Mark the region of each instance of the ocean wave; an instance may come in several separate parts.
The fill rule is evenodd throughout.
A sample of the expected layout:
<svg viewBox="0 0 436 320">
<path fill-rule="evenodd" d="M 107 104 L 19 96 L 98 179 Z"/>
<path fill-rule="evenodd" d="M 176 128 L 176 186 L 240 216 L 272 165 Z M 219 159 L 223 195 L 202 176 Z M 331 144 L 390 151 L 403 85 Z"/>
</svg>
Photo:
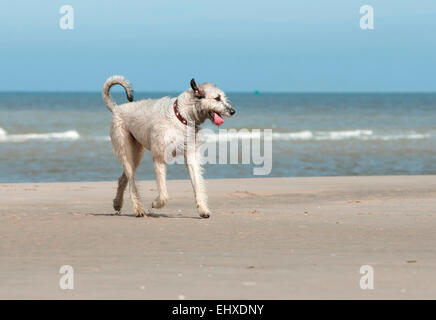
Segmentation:
<svg viewBox="0 0 436 320">
<path fill-rule="evenodd" d="M 379 140 L 383 141 L 396 140 L 405 140 L 426 139 L 432 136 L 429 134 L 420 134 L 415 132 L 396 134 L 387 134 L 389 135 L 375 134 L 372 130 L 362 129 L 356 130 L 330 131 L 313 131 L 307 130 L 295 132 L 272 132 L 272 140 L 283 141 L 325 141 L 348 140 L 352 139 L 359 140 Z M 229 132 L 222 134 L 204 134 L 202 139 L 209 141 L 219 140 L 252 139 L 258 137 L 258 133 L 251 131 L 243 131 L 241 132 Z"/>
<path fill-rule="evenodd" d="M 62 132 L 42 133 L 15 134 L 8 134 L 4 129 L 0 127 L 0 142 L 25 142 L 31 140 L 40 140 L 49 141 L 54 140 L 63 141 L 67 140 L 68 141 L 76 140 L 80 139 L 80 135 L 77 131 L 73 130 L 66 131 Z"/>
<path fill-rule="evenodd" d="M 407 140 L 426 139 L 431 138 L 431 134 L 425 134 L 412 133 L 408 134 L 404 134 L 386 135 L 377 135 L 370 137 L 361 139 L 364 140 L 380 140 L 384 141 L 397 140 Z"/>
<path fill-rule="evenodd" d="M 272 140 L 281 141 L 326 141 L 349 140 L 353 139 L 356 140 L 388 141 L 393 140 L 405 140 L 426 139 L 432 136 L 429 134 L 421 134 L 414 132 L 394 134 L 374 134 L 373 130 L 363 129 L 356 130 L 330 131 L 313 131 L 307 130 L 296 132 L 272 132 Z M 258 137 L 258 133 L 248 131 L 243 131 L 241 132 L 229 132 L 222 134 L 203 134 L 204 140 L 213 141 L 218 139 L 222 140 L 251 139 Z"/>
<path fill-rule="evenodd" d="M 277 141 L 328 141 L 351 140 L 376 141 L 407 140 L 427 139 L 433 136 L 428 133 L 418 133 L 414 132 L 389 134 L 375 134 L 372 130 L 366 129 L 358 129 L 356 130 L 328 131 L 316 131 L 306 130 L 294 132 L 272 132 L 272 140 Z M 62 132 L 40 133 L 14 134 L 8 134 L 4 129 L 0 127 L 0 142 L 24 142 L 32 140 L 49 141 L 68 141 L 83 140 L 110 141 L 110 136 L 82 136 L 75 130 L 71 130 Z M 234 131 L 230 130 L 222 133 L 203 132 L 202 137 L 203 141 L 213 142 L 218 140 L 223 141 L 229 141 L 239 139 L 245 140 L 259 137 L 264 135 L 264 130 L 250 131 L 246 130 Z"/>
</svg>

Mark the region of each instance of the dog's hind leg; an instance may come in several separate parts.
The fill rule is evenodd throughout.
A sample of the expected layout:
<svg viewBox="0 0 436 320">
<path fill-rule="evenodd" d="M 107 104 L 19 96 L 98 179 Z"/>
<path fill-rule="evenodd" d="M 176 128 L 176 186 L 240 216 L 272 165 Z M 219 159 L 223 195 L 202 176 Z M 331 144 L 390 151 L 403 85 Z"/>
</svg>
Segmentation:
<svg viewBox="0 0 436 320">
<path fill-rule="evenodd" d="M 134 175 L 143 155 L 144 149 L 141 144 L 137 142 L 131 134 L 125 130 L 115 125 L 111 127 L 111 139 L 113 144 L 114 150 L 122 164 L 124 168 L 123 174 L 120 178 L 116 197 L 114 200 L 114 209 L 118 212 L 117 208 L 121 209 L 123 194 L 128 182 L 129 184 L 130 195 L 133 203 L 135 213 L 137 217 L 144 216 L 145 212 L 140 202 L 140 198 L 136 187 Z"/>
<path fill-rule="evenodd" d="M 131 161 L 126 161 L 129 162 L 127 166 L 132 168 L 133 172 L 133 176 L 136 170 L 140 163 L 143 156 L 144 150 L 142 146 L 132 137 L 130 137 L 130 141 L 125 147 L 125 152 L 129 154 Z M 128 176 L 125 169 L 122 174 L 118 180 L 118 186 L 116 196 L 113 202 L 113 206 L 115 211 L 119 214 L 123 205 L 123 201 L 124 195 L 125 190 L 129 181 Z M 123 160 L 123 166 L 126 167 Z"/>
<path fill-rule="evenodd" d="M 116 196 L 113 202 L 113 207 L 117 214 L 120 214 L 123 204 L 124 193 L 128 183 L 128 178 L 125 169 L 122 174 L 118 180 L 118 186 Z M 144 149 L 138 142 L 132 138 L 130 143 L 132 147 L 132 151 L 131 151 L 134 170 L 135 172 L 140 163 L 143 157 Z"/>
<path fill-rule="evenodd" d="M 128 183 L 128 180 L 126 175 L 124 171 L 123 172 L 123 173 L 118 180 L 118 186 L 116 196 L 113 201 L 113 207 L 116 212 L 116 214 L 120 214 L 123 204 L 124 191 Z"/>
<path fill-rule="evenodd" d="M 135 174 L 137 167 L 135 159 L 138 155 L 138 151 L 131 145 L 126 149 L 130 149 L 128 153 L 123 162 L 124 172 L 128 178 L 130 195 L 134 206 L 134 211 L 137 217 L 143 217 L 146 213 L 142 206 L 140 202 L 140 198 L 135 181 Z"/>
<path fill-rule="evenodd" d="M 162 208 L 166 203 L 168 199 L 168 196 L 166 182 L 166 163 L 162 160 L 155 158 L 154 161 L 154 167 L 157 185 L 158 190 L 159 194 L 153 202 L 152 204 L 152 208 Z"/>
</svg>

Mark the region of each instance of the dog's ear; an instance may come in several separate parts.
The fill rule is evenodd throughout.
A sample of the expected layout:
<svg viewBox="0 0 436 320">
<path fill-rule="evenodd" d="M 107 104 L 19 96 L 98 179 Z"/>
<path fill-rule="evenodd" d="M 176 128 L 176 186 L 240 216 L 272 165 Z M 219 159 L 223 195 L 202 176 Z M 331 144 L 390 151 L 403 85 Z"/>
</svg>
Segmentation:
<svg viewBox="0 0 436 320">
<path fill-rule="evenodd" d="M 190 82 L 190 84 L 195 96 L 198 98 L 204 98 L 204 94 L 197 85 L 194 79 L 194 77 Z"/>
</svg>

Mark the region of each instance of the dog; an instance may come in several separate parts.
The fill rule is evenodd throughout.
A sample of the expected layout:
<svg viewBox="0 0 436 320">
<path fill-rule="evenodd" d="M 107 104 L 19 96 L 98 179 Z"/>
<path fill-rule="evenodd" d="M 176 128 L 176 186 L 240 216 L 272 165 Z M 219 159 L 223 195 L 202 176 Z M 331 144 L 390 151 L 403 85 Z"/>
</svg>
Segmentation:
<svg viewBox="0 0 436 320">
<path fill-rule="evenodd" d="M 224 92 L 215 85 L 210 83 L 197 85 L 193 78 L 190 82 L 190 88 L 183 92 L 175 98 L 165 97 L 158 99 L 149 99 L 138 101 L 133 101 L 133 90 L 128 80 L 121 76 L 112 76 L 104 83 L 102 94 L 103 100 L 107 107 L 113 114 L 110 130 L 110 136 L 115 154 L 123 166 L 123 172 L 118 181 L 118 186 L 115 198 L 112 203 L 117 215 L 121 213 L 124 192 L 128 183 L 131 198 L 136 216 L 141 217 L 145 216 L 146 212 L 141 204 L 135 181 L 135 173 L 141 161 L 145 149 L 149 150 L 153 160 L 158 192 L 158 195 L 152 203 L 150 208 L 161 208 L 168 202 L 168 196 L 166 182 L 166 167 L 169 154 L 173 157 L 182 150 L 185 161 L 193 188 L 198 214 L 203 218 L 209 218 L 210 214 L 199 157 L 197 153 L 199 144 L 195 142 L 195 147 L 190 148 L 187 143 L 189 128 L 194 135 L 194 141 L 198 142 L 197 134 L 202 124 L 209 118 L 215 125 L 220 126 L 224 121 L 223 117 L 230 117 L 235 114 L 235 110 L 228 100 Z M 125 90 L 129 103 L 118 105 L 111 99 L 110 88 L 116 84 L 121 85 Z"/>
</svg>

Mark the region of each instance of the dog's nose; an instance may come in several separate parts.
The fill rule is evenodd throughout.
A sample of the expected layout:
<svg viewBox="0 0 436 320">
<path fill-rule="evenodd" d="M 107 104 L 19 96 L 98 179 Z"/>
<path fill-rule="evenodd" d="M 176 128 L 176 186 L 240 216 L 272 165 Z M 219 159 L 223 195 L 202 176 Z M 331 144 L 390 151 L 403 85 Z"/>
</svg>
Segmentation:
<svg viewBox="0 0 436 320">
<path fill-rule="evenodd" d="M 234 115 L 236 112 L 234 109 L 230 109 L 230 115 Z"/>
</svg>

